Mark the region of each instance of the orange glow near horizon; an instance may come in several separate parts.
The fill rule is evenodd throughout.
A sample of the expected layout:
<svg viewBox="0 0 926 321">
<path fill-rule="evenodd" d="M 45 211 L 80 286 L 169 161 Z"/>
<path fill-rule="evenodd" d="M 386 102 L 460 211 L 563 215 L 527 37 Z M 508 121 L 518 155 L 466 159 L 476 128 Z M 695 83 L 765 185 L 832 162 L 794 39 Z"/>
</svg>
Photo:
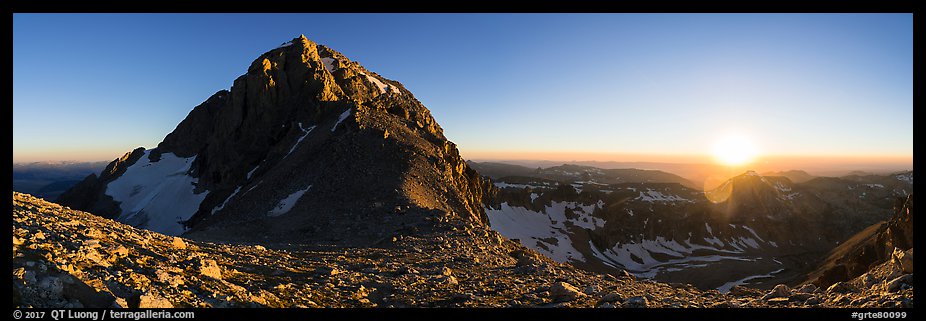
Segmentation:
<svg viewBox="0 0 926 321">
<path fill-rule="evenodd" d="M 553 151 L 499 150 L 469 150 L 461 148 L 460 153 L 466 160 L 483 161 L 522 160 L 573 161 L 630 162 L 686 163 L 691 164 L 714 164 L 715 155 L 652 153 L 625 153 L 578 151 Z M 779 163 L 783 165 L 811 163 L 830 163 L 838 165 L 857 163 L 886 164 L 906 164 L 912 168 L 913 160 L 912 154 L 904 155 L 871 155 L 819 154 L 810 155 L 776 154 L 767 153 L 755 157 L 750 164 L 758 164 Z"/>
<path fill-rule="evenodd" d="M 546 161 L 566 164 L 586 162 L 614 162 L 630 164 L 601 164 L 605 166 L 630 167 L 660 170 L 681 176 L 694 182 L 703 184 L 705 189 L 711 189 L 730 178 L 750 170 L 761 173 L 795 170 L 803 170 L 814 176 L 840 176 L 856 170 L 878 173 L 885 173 L 913 169 L 913 155 L 787 155 L 763 154 L 755 157 L 752 161 L 741 164 L 723 164 L 716 161 L 715 155 L 678 154 L 613 153 L 578 151 L 569 152 L 531 151 L 497 151 L 460 149 L 462 155 L 466 160 L 481 161 L 515 162 L 522 161 Z"/>
</svg>

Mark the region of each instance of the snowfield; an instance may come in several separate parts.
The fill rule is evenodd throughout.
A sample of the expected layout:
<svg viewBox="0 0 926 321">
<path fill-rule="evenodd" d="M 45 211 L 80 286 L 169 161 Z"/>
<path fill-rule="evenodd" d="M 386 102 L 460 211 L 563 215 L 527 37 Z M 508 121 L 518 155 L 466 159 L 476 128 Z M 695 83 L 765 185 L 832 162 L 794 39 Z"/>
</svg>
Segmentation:
<svg viewBox="0 0 926 321">
<path fill-rule="evenodd" d="M 180 158 L 171 153 L 164 153 L 158 162 L 151 162 L 148 157 L 151 150 L 146 150 L 143 155 L 136 163 L 129 167 L 123 175 L 108 184 L 105 193 L 119 203 L 121 214 L 115 219 L 138 228 L 142 228 L 169 235 L 181 235 L 185 230 L 181 222 L 189 219 L 197 210 L 209 192 L 205 190 L 197 194 L 194 190 L 198 179 L 187 174 L 196 157 Z"/>
<path fill-rule="evenodd" d="M 294 206 L 298 201 L 313 185 L 310 185 L 304 189 L 295 191 L 291 194 L 285 198 L 279 201 L 277 205 L 269 212 L 268 211 L 268 216 L 274 217 L 282 215 L 288 213 Z"/>
<path fill-rule="evenodd" d="M 639 196 L 635 199 L 645 202 L 683 202 L 694 203 L 694 201 L 675 195 L 667 195 L 660 192 L 649 189 L 645 192 L 640 192 Z"/>
<path fill-rule="evenodd" d="M 516 188 L 521 189 L 530 188 L 535 189 L 552 188 L 554 187 L 544 185 L 540 185 L 520 184 L 516 184 L 501 182 L 496 182 L 492 183 L 497 187 L 500 188 Z"/>
<path fill-rule="evenodd" d="M 747 282 L 752 280 L 766 278 L 771 278 L 776 274 L 785 270 L 783 269 L 779 269 L 769 273 L 760 275 L 755 275 L 749 276 L 739 280 L 728 282 L 716 288 L 716 289 L 722 293 L 726 293 L 730 291 L 734 286 L 747 284 Z"/>
<path fill-rule="evenodd" d="M 535 212 L 523 207 L 512 207 L 506 202 L 502 203 L 499 209 L 486 208 L 486 213 L 490 221 L 490 227 L 510 239 L 519 239 L 522 244 L 539 252 L 559 262 L 580 261 L 584 262 L 586 258 L 572 246 L 568 227 L 572 226 L 592 230 L 604 226 L 604 220 L 592 216 L 593 211 L 603 205 L 602 201 L 595 204 L 587 205 L 574 202 L 553 202 L 545 207 L 543 212 Z M 577 218 L 567 218 L 565 213 L 567 208 L 572 210 L 576 214 Z M 549 239 L 557 239 L 550 243 Z"/>
<path fill-rule="evenodd" d="M 738 251 L 724 250 L 702 245 L 692 244 L 688 241 L 683 245 L 673 240 L 668 241 L 661 237 L 657 237 L 656 240 L 644 240 L 640 243 L 618 244 L 611 248 L 602 250 L 598 248 L 589 240 L 589 245 L 594 256 L 606 265 L 617 268 L 625 269 L 629 272 L 639 277 L 652 278 L 662 271 L 677 271 L 688 267 L 707 266 L 703 263 L 717 262 L 723 260 L 751 261 L 755 259 L 740 256 Z M 696 250 L 703 250 L 708 249 L 715 252 L 725 254 L 699 255 L 690 255 Z M 663 254 L 674 258 L 664 261 L 657 260 L 652 255 L 656 253 Z"/>
</svg>

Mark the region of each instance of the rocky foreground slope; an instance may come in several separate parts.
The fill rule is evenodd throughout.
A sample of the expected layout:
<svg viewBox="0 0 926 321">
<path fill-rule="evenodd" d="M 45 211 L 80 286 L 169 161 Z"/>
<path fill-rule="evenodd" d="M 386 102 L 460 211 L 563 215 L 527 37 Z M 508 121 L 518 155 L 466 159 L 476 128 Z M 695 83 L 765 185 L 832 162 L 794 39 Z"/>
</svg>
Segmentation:
<svg viewBox="0 0 926 321">
<path fill-rule="evenodd" d="M 825 291 L 809 286 L 800 289 L 767 293 L 737 286 L 726 295 L 716 291 L 701 291 L 686 285 L 639 281 L 631 276 L 602 276 L 552 261 L 484 227 L 450 215 L 432 217 L 437 229 L 395 238 L 383 246 L 358 248 L 310 248 L 281 244 L 250 245 L 201 242 L 142 230 L 98 216 L 74 210 L 24 194 L 12 192 L 13 249 L 12 270 L 14 307 L 462 307 L 536 307 L 551 306 L 576 307 L 856 307 L 868 294 L 852 292 L 851 287 L 833 288 Z M 866 305 L 887 306 L 912 305 L 913 285 L 903 285 L 877 301 L 867 301 Z"/>
</svg>

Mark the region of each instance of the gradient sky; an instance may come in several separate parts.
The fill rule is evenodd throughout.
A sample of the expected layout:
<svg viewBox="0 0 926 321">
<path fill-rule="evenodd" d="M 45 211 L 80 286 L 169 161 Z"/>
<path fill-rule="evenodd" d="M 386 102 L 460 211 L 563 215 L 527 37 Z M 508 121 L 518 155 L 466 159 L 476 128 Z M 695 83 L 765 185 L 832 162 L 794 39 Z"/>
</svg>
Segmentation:
<svg viewBox="0 0 926 321">
<path fill-rule="evenodd" d="M 257 56 L 300 34 L 337 50 L 383 76 L 400 81 L 425 104 L 466 158 L 503 158 L 507 155 L 626 155 L 639 161 L 655 155 L 696 156 L 708 154 L 714 141 L 732 131 L 752 138 L 762 155 L 893 157 L 912 161 L 913 147 L 912 14 L 13 14 L 13 161 L 66 160 L 110 160 L 138 146 L 154 147 L 197 105 L 217 90 L 227 89 Z"/>
</svg>

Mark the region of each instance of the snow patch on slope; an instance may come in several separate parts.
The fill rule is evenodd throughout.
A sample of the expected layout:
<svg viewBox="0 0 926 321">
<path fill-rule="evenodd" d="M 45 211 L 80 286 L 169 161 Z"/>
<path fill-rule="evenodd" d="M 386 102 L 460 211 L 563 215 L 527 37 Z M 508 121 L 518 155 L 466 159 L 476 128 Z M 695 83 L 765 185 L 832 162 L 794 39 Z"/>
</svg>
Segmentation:
<svg viewBox="0 0 926 321">
<path fill-rule="evenodd" d="M 645 192 L 640 192 L 639 196 L 635 199 L 647 202 L 687 202 L 694 203 L 694 201 L 687 199 L 681 197 L 677 195 L 666 195 L 654 190 L 649 189 Z"/>
<path fill-rule="evenodd" d="M 218 206 L 214 207 L 210 214 L 214 214 L 218 211 L 224 208 L 229 201 L 240 191 L 241 187 L 242 186 L 238 186 L 234 192 L 227 197 L 223 203 Z"/>
<path fill-rule="evenodd" d="M 259 169 L 260 165 L 257 166 L 247 173 L 247 180 L 250 180 L 253 174 Z"/>
<path fill-rule="evenodd" d="M 545 207 L 542 212 L 536 212 L 520 206 L 512 207 L 505 201 L 498 209 L 486 208 L 486 213 L 489 219 L 491 228 L 510 239 L 519 239 L 523 245 L 532 248 L 545 255 L 559 262 L 586 261 L 585 257 L 572 245 L 569 230 L 570 226 L 593 230 L 604 226 L 604 220 L 592 216 L 593 211 L 600 206 L 601 202 L 589 205 L 581 204 L 574 202 L 553 202 Z M 567 208 L 573 212 L 572 218 L 567 218 L 566 213 Z"/>
<path fill-rule="evenodd" d="M 299 137 L 288 152 L 286 156 L 284 156 L 284 159 L 290 155 L 297 147 L 311 132 L 317 126 L 312 126 L 308 128 L 303 128 L 301 121 L 300 123 L 298 123 L 299 128 L 303 131 L 303 135 Z M 250 178 L 250 174 L 249 172 L 248 178 Z M 340 119 L 339 122 L 337 123 L 340 123 Z M 253 169 L 252 172 L 253 174 Z"/>
<path fill-rule="evenodd" d="M 350 108 L 344 112 L 340 115 L 338 120 L 334 126 L 332 126 L 331 131 L 332 132 L 334 132 L 336 129 L 338 125 L 339 125 L 349 116 L 352 109 L 353 108 Z M 311 128 L 314 129 L 314 128 L 315 127 Z M 311 129 L 308 130 L 311 131 Z"/>
<path fill-rule="evenodd" d="M 746 284 L 749 281 L 757 279 L 765 278 L 769 278 L 780 272 L 784 271 L 784 269 L 778 269 L 767 274 L 759 275 L 755 275 L 746 277 L 739 280 L 728 282 L 716 288 L 716 289 L 722 293 L 726 293 L 730 291 L 734 286 Z"/>
<path fill-rule="evenodd" d="M 376 85 L 379 89 L 381 94 L 385 94 L 388 90 L 398 94 L 400 93 L 399 89 L 395 86 L 387 84 L 377 78 L 362 72 L 360 74 L 364 75 L 368 80 Z"/>
<path fill-rule="evenodd" d="M 198 180 L 187 173 L 196 157 L 180 158 L 171 153 L 163 153 L 157 162 L 151 162 L 149 158 L 150 150 L 146 150 L 141 158 L 126 170 L 124 174 L 108 184 L 105 193 L 118 202 L 122 213 L 115 219 L 130 225 L 168 235 L 180 235 L 186 230 L 181 222 L 187 220 L 196 213 L 202 201 L 208 195 L 208 191 L 195 193 L 195 186 Z"/>
<path fill-rule="evenodd" d="M 493 183 L 496 187 L 501 188 L 516 188 L 521 189 L 530 188 L 534 189 L 547 188 L 553 188 L 549 186 L 536 185 L 524 184 L 516 184 L 501 182 L 495 182 Z"/>
<path fill-rule="evenodd" d="M 778 182 L 776 181 L 773 185 L 779 192 L 786 193 L 791 191 L 791 188 L 786 186 L 780 182 Z"/>
<path fill-rule="evenodd" d="M 338 68 L 336 67 L 334 63 L 337 60 L 331 57 L 325 57 L 320 59 L 322 60 L 322 61 L 326 70 L 330 73 L 331 73 L 335 72 Z"/>
<path fill-rule="evenodd" d="M 287 213 L 293 208 L 296 203 L 313 185 L 309 185 L 309 186 L 302 190 L 298 190 L 278 202 L 278 203 L 269 213 L 268 211 L 268 216 L 274 217 L 282 215 Z"/>
<path fill-rule="evenodd" d="M 589 245 L 594 256 L 607 265 L 618 268 L 622 268 L 639 277 L 651 278 L 663 271 L 676 271 L 686 267 L 702 266 L 703 262 L 717 262 L 723 260 L 751 261 L 755 259 L 726 255 L 711 255 L 689 256 L 681 253 L 691 253 L 695 248 L 687 248 L 674 241 L 668 242 L 660 237 L 655 240 L 645 240 L 639 243 L 618 244 L 611 248 L 601 251 L 589 240 Z M 674 258 L 663 261 L 658 260 L 653 257 L 652 253 L 660 253 L 668 255 Z"/>
</svg>

